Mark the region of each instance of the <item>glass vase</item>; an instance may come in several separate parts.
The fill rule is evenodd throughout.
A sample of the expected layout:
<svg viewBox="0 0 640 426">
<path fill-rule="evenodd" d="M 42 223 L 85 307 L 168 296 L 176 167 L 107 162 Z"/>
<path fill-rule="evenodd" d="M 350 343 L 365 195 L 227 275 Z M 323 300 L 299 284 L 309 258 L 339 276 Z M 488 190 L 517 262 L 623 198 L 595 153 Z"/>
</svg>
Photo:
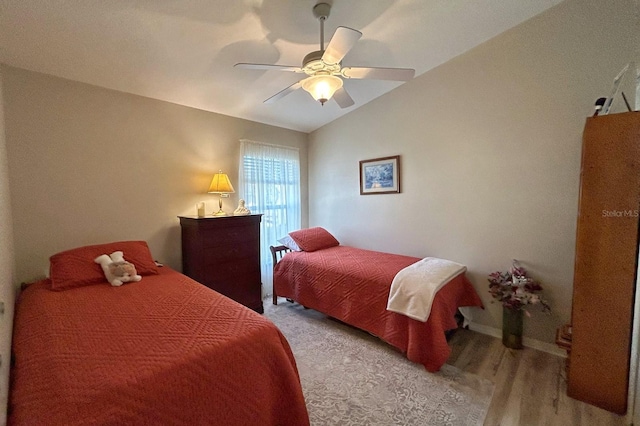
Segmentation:
<svg viewBox="0 0 640 426">
<path fill-rule="evenodd" d="M 523 311 L 519 309 L 511 309 L 503 307 L 502 343 L 505 347 L 513 349 L 522 349 L 523 347 L 522 343 L 523 327 Z"/>
</svg>

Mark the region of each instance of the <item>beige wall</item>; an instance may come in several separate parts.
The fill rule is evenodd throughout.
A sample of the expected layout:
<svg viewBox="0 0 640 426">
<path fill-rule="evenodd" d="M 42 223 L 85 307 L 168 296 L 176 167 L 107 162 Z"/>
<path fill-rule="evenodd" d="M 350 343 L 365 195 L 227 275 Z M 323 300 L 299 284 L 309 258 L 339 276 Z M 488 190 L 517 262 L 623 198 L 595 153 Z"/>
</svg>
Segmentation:
<svg viewBox="0 0 640 426">
<path fill-rule="evenodd" d="M 4 303 L 5 314 L 0 315 L 0 354 L 1 358 L 0 373 L 0 424 L 6 424 L 6 410 L 8 399 L 9 375 L 9 362 L 11 354 L 11 342 L 16 282 L 14 272 L 15 268 L 12 229 L 11 202 L 10 202 L 5 135 L 2 74 L 0 69 L 0 254 L 0 301 Z"/>
<path fill-rule="evenodd" d="M 47 274 L 49 256 L 59 251 L 82 245 L 127 239 L 147 240 L 155 258 L 176 269 L 181 270 L 179 215 L 194 215 L 196 202 L 205 201 L 208 214 L 216 208 L 218 197 L 206 193 L 213 173 L 220 169 L 229 174 L 232 183 L 238 183 L 239 139 L 243 138 L 275 144 L 299 147 L 302 161 L 303 206 L 307 205 L 306 134 L 127 94 L 5 66 L 3 70 L 5 92 L 6 139 L 9 162 L 9 177 L 13 211 L 17 276 L 20 281 L 32 280 Z M 235 209 L 240 193 L 223 200 L 225 210 L 231 212 Z M 306 207 L 302 219 L 306 223 Z"/>
<path fill-rule="evenodd" d="M 569 0 L 425 74 L 311 134 L 310 139 L 310 224 L 326 226 L 343 244 L 410 255 L 443 257 L 466 264 L 476 289 L 485 302 L 486 310 L 475 315 L 479 325 L 500 328 L 501 308 L 488 296 L 486 274 L 509 268 L 512 257 L 519 260 L 543 283 L 544 294 L 554 306 L 550 317 L 534 310 L 533 317 L 525 321 L 525 335 L 539 341 L 554 342 L 556 327 L 570 319 L 582 128 L 596 98 L 609 95 L 613 79 L 633 55 L 634 44 L 630 36 L 639 32 L 632 1 Z M 358 160 L 401 154 L 402 194 L 359 196 Z"/>
</svg>

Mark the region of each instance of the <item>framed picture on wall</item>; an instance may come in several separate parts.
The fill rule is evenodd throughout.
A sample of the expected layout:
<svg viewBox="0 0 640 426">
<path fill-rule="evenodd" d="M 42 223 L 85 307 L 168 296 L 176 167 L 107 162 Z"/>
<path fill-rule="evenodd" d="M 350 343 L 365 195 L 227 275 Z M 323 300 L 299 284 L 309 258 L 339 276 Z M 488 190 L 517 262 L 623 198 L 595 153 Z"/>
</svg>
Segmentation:
<svg viewBox="0 0 640 426">
<path fill-rule="evenodd" d="M 400 155 L 360 161 L 360 195 L 378 194 L 400 193 Z"/>
</svg>

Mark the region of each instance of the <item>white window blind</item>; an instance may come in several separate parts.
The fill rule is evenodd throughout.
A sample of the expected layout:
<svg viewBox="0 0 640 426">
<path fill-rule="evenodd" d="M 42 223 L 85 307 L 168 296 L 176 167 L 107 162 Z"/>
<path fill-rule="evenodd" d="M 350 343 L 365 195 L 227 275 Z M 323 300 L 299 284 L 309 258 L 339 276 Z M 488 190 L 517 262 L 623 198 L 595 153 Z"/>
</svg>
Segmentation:
<svg viewBox="0 0 640 426">
<path fill-rule="evenodd" d="M 272 145 L 245 140 L 241 140 L 239 171 L 239 197 L 245 200 L 245 205 L 252 213 L 263 214 L 261 225 L 261 266 L 263 289 L 263 297 L 268 294 L 272 294 L 273 266 L 269 246 L 279 244 L 276 240 L 301 227 L 300 167 L 299 151 L 295 148 Z"/>
</svg>

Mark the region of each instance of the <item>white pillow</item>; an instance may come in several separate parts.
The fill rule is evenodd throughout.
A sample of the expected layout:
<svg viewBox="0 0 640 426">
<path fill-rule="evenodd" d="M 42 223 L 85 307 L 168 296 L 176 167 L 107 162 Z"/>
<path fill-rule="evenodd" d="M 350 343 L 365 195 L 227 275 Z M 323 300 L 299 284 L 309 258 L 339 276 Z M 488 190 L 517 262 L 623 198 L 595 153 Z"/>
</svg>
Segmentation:
<svg viewBox="0 0 640 426">
<path fill-rule="evenodd" d="M 281 238 L 277 240 L 278 242 L 292 250 L 297 252 L 302 251 L 298 245 L 291 237 L 291 236 L 287 235 L 287 236 Z"/>
</svg>

